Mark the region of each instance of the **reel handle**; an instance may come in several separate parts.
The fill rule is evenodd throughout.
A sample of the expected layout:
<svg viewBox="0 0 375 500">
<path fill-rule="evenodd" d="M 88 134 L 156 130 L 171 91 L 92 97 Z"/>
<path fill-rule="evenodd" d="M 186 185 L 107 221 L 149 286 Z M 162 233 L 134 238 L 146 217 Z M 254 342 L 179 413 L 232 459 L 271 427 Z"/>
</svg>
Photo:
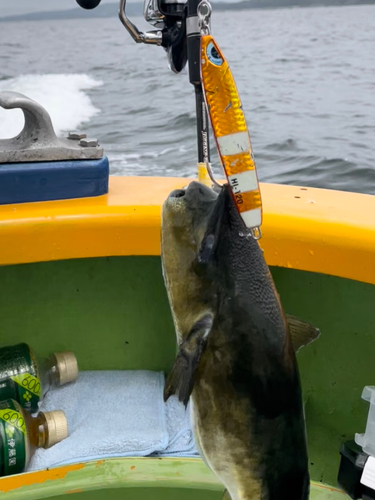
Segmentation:
<svg viewBox="0 0 375 500">
<path fill-rule="evenodd" d="M 119 15 L 120 20 L 124 26 L 133 38 L 135 42 L 140 43 L 152 44 L 157 45 L 161 45 L 163 40 L 162 32 L 158 30 L 159 31 L 141 32 L 130 20 L 126 14 L 126 0 L 120 0 Z M 90 0 L 93 1 L 98 1 L 96 0 Z M 84 1 L 86 0 L 79 0 Z"/>
</svg>

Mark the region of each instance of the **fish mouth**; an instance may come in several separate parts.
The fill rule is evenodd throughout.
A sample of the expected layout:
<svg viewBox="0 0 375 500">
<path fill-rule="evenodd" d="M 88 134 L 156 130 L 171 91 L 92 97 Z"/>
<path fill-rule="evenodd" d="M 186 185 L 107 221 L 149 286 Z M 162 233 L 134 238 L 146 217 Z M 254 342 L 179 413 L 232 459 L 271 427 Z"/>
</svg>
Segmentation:
<svg viewBox="0 0 375 500">
<path fill-rule="evenodd" d="M 186 189 L 175 189 L 169 194 L 168 198 L 180 198 L 184 197 L 186 193 Z"/>
<path fill-rule="evenodd" d="M 212 200 L 217 197 L 217 193 L 212 189 L 199 182 L 192 181 L 186 189 L 176 189 L 171 192 L 168 197 L 172 199 L 185 197 L 186 194 L 188 198 L 193 197 L 198 195 L 201 199 Z"/>
<path fill-rule="evenodd" d="M 163 207 L 168 211 L 179 212 L 182 210 L 194 214 L 198 212 L 208 213 L 210 208 L 217 198 L 217 193 L 210 188 L 201 183 L 194 181 L 192 181 L 187 188 L 181 189 L 176 189 L 171 192 L 165 201 Z"/>
</svg>

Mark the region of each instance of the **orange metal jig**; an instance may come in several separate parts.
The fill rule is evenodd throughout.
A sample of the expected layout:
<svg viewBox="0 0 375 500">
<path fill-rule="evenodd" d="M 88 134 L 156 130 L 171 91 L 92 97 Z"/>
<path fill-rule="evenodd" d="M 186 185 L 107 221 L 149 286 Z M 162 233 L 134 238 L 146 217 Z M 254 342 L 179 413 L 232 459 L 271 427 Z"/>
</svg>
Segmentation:
<svg viewBox="0 0 375 500">
<path fill-rule="evenodd" d="M 233 76 L 228 64 L 213 37 L 203 27 L 201 41 L 201 77 L 208 113 L 222 164 L 238 210 L 243 219 L 246 226 L 251 229 L 254 237 L 260 238 L 260 226 L 262 222 L 262 206 L 260 190 L 257 175 L 250 139 L 241 102 Z"/>
</svg>

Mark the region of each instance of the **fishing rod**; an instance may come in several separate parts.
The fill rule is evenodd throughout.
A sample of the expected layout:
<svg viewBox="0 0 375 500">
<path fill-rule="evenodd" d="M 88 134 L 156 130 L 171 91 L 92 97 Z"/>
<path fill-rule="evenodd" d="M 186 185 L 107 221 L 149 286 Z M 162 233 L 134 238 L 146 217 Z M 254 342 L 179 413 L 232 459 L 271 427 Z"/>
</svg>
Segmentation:
<svg viewBox="0 0 375 500">
<path fill-rule="evenodd" d="M 162 46 L 167 53 L 170 69 L 176 73 L 180 73 L 188 62 L 189 79 L 195 90 L 198 157 L 198 179 L 208 185 L 222 186 L 216 181 L 211 168 L 208 125 L 208 107 L 211 124 L 222 165 L 234 198 L 239 213 L 254 240 L 261 238 L 262 208 L 261 197 L 252 147 L 241 103 L 232 73 L 227 62 L 211 34 L 210 23 L 212 8 L 208 0 L 144 0 L 143 11 L 145 20 L 157 29 L 145 32 L 140 31 L 126 14 L 126 0 L 120 0 L 119 18 L 135 42 Z M 91 9 L 99 6 L 100 0 L 76 0 L 81 7 Z"/>
</svg>

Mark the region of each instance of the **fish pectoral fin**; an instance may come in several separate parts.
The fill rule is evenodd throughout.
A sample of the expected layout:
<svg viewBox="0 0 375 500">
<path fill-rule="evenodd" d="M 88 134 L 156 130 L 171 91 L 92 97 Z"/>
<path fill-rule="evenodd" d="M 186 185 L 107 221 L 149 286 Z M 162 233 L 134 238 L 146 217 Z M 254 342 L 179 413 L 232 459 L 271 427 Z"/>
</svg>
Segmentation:
<svg viewBox="0 0 375 500">
<path fill-rule="evenodd" d="M 229 490 L 225 490 L 223 494 L 222 500 L 231 500 L 231 497 L 228 491 Z"/>
<path fill-rule="evenodd" d="M 176 395 L 181 402 L 183 402 L 186 407 L 194 385 L 194 376 L 199 364 L 202 355 L 205 350 L 207 344 L 207 340 L 213 324 L 213 314 L 207 314 L 195 323 L 185 341 L 181 345 L 173 366 L 171 371 L 166 381 L 164 389 L 164 401 L 166 402 L 171 395 Z"/>
<path fill-rule="evenodd" d="M 286 318 L 288 323 L 293 345 L 295 352 L 297 352 L 303 347 L 309 344 L 315 340 L 320 336 L 320 330 L 312 325 L 299 319 L 299 318 L 286 314 Z"/>
</svg>

